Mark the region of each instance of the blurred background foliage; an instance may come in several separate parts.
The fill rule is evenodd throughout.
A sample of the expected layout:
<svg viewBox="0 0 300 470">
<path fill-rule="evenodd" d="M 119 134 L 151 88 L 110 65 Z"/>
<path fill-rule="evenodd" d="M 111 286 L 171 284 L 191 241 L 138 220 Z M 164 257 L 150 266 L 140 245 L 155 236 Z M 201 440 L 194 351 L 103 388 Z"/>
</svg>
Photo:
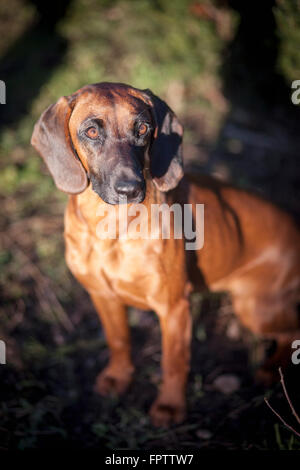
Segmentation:
<svg viewBox="0 0 300 470">
<path fill-rule="evenodd" d="M 300 2 L 293 0 L 279 0 L 274 10 L 275 17 L 278 30 L 279 47 L 278 68 L 279 72 L 283 75 L 288 85 L 292 81 L 297 79 L 300 75 L 300 51 L 298 45 L 300 41 Z"/>
<path fill-rule="evenodd" d="M 56 189 L 44 165 L 30 145 L 32 127 L 42 111 L 61 96 L 70 94 L 85 84 L 103 81 L 125 82 L 139 88 L 149 88 L 168 102 L 185 125 L 185 164 L 258 191 L 299 216 L 299 110 L 290 103 L 290 85 L 292 80 L 300 78 L 300 2 L 296 0 L 273 0 L 242 2 L 231 0 L 52 0 L 10 0 L 0 3 L 0 77 L 7 85 L 7 104 L 0 107 L 0 200 L 1 204 L 0 235 L 0 338 L 6 341 L 8 348 L 8 365 L 0 368 L 0 448 L 27 448 L 58 445 L 62 446 L 146 448 L 164 446 L 169 449 L 193 445 L 203 448 L 297 448 L 298 444 L 288 431 L 275 425 L 264 406 L 262 392 L 251 381 L 251 367 L 255 366 L 257 351 L 255 341 L 237 326 L 227 299 L 219 296 L 206 296 L 195 299 L 193 311 L 195 326 L 195 350 L 189 394 L 190 416 L 187 423 L 171 431 L 154 431 L 145 413 L 154 397 L 160 358 L 159 333 L 154 316 L 131 311 L 130 318 L 134 339 L 141 351 L 134 349 L 138 370 L 136 382 L 130 396 L 120 401 L 114 399 L 99 403 L 92 393 L 93 378 L 107 360 L 107 352 L 99 324 L 87 295 L 75 281 L 66 268 L 63 255 L 63 212 L 67 197 Z M 211 385 L 215 378 L 223 371 L 232 371 L 240 377 L 241 385 L 232 398 L 220 393 Z M 275 389 L 272 396 L 280 403 L 280 393 Z M 149 383 L 149 391 L 145 391 L 145 382 Z M 249 343 L 253 351 L 247 354 Z"/>
</svg>

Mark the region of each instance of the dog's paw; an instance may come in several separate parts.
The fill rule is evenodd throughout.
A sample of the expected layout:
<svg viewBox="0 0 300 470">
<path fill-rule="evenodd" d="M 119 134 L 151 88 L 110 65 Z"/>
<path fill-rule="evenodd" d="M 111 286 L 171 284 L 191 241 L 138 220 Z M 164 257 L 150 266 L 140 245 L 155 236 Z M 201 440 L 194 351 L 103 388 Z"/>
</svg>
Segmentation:
<svg viewBox="0 0 300 470">
<path fill-rule="evenodd" d="M 179 424 L 184 420 L 185 416 L 185 407 L 182 405 L 176 405 L 165 403 L 157 399 L 153 404 L 150 411 L 150 416 L 152 424 L 157 427 L 168 427 L 174 424 Z"/>
<path fill-rule="evenodd" d="M 129 372 L 124 371 L 117 372 L 119 371 L 113 371 L 108 367 L 97 376 L 96 382 L 94 388 L 95 392 L 103 396 L 114 395 L 122 395 L 127 389 L 130 383 L 131 383 L 133 370 L 131 368 Z"/>
</svg>

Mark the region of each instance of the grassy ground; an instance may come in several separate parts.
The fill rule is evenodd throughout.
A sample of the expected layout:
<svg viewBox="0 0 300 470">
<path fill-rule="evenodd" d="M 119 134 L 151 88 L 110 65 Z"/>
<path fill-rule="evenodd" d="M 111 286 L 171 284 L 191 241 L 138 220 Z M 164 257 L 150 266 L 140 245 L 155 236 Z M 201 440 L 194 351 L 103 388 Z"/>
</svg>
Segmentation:
<svg viewBox="0 0 300 470">
<path fill-rule="evenodd" d="M 252 67 L 242 55 L 247 42 L 240 32 L 244 12 L 224 8 L 216 10 L 210 1 L 210 10 L 203 10 L 197 2 L 177 0 L 102 1 L 92 0 L 57 1 L 56 14 L 52 14 L 46 2 L 11 0 L 0 4 L 0 78 L 7 83 L 7 105 L 0 108 L 0 195 L 1 207 L 0 296 L 0 338 L 7 342 L 7 365 L 0 367 L 0 447 L 16 449 L 49 447 L 141 449 L 159 447 L 170 449 L 190 447 L 236 449 L 300 449 L 300 443 L 274 417 L 264 403 L 264 394 L 270 395 L 273 404 L 289 419 L 290 414 L 278 385 L 266 392 L 254 383 L 252 374 L 261 354 L 262 344 L 240 328 L 233 316 L 228 299 L 224 296 L 193 296 L 194 339 L 192 368 L 188 391 L 188 417 L 185 423 L 169 430 L 157 430 L 150 425 L 147 414 L 159 381 L 160 335 L 154 314 L 132 310 L 130 314 L 137 376 L 130 390 L 122 399 L 99 399 L 92 392 L 95 375 L 106 363 L 108 355 L 100 325 L 87 295 L 67 270 L 63 256 L 63 211 L 67 197 L 56 190 L 43 164 L 29 144 L 33 124 L 46 106 L 87 83 L 102 81 L 121 81 L 142 88 L 150 88 L 165 99 L 185 123 L 185 164 L 196 164 L 203 170 L 261 192 L 299 216 L 299 154 L 300 146 L 295 110 L 277 100 L 278 88 L 287 97 L 270 63 L 264 71 L 264 80 L 243 80 Z M 227 395 L 216 384 L 224 374 L 234 375 L 236 390 Z M 294 401 L 299 393 L 292 369 L 286 376 Z M 271 76 L 274 95 L 265 103 L 263 87 Z M 262 31 L 266 32 L 270 15 L 266 15 Z"/>
</svg>

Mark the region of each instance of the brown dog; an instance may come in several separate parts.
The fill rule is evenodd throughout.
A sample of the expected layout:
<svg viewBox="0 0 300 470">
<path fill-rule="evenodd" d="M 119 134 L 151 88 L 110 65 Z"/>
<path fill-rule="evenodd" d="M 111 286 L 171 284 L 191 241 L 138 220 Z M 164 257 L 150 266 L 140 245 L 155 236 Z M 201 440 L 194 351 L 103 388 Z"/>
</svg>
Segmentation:
<svg viewBox="0 0 300 470">
<path fill-rule="evenodd" d="M 130 344 L 126 313 L 126 306 L 154 310 L 159 317 L 162 334 L 162 360 L 163 378 L 159 395 L 151 409 L 152 420 L 157 426 L 182 421 L 185 413 L 185 389 L 189 367 L 191 324 L 189 309 L 189 295 L 192 284 L 195 288 L 227 291 L 231 293 L 234 309 L 243 324 L 259 335 L 277 339 L 278 348 L 272 360 L 264 368 L 265 373 L 279 362 L 284 348 L 290 348 L 292 339 L 300 335 L 296 305 L 299 300 L 300 270 L 300 236 L 290 217 L 269 203 L 246 192 L 204 177 L 192 182 L 183 178 L 181 147 L 183 130 L 177 118 L 164 102 L 147 90 L 142 91 L 123 84 L 102 83 L 84 87 L 69 97 L 62 97 L 44 112 L 35 127 L 32 138 L 32 144 L 45 160 L 58 188 L 70 194 L 65 216 L 66 261 L 74 275 L 89 293 L 102 321 L 111 353 L 109 364 L 97 378 L 97 390 L 104 395 L 114 392 L 122 393 L 130 383 L 134 369 L 130 355 Z M 103 239 L 96 234 L 100 219 L 99 209 L 114 208 L 116 214 L 122 202 L 143 203 L 149 216 L 152 204 L 192 204 L 194 217 L 196 204 L 201 203 L 205 206 L 204 247 L 194 252 L 185 250 L 184 239 L 175 237 L 172 230 L 170 239 Z"/>
</svg>

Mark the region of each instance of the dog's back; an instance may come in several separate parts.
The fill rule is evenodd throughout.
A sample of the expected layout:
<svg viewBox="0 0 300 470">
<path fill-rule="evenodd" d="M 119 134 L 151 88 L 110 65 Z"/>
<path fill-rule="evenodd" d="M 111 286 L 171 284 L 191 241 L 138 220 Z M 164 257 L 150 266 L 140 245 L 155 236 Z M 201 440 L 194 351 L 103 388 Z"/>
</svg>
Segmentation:
<svg viewBox="0 0 300 470">
<path fill-rule="evenodd" d="M 300 300 L 300 233 L 296 223 L 290 215 L 258 196 L 209 177 L 194 174 L 188 175 L 189 185 L 189 201 L 194 205 L 198 203 L 204 204 L 205 217 L 204 236 L 204 247 L 197 254 L 197 264 L 205 283 L 210 290 L 230 292 L 235 312 L 243 324 L 259 335 L 276 339 L 284 349 L 290 349 L 293 339 L 300 338 L 300 331 L 298 307 Z"/>
</svg>

